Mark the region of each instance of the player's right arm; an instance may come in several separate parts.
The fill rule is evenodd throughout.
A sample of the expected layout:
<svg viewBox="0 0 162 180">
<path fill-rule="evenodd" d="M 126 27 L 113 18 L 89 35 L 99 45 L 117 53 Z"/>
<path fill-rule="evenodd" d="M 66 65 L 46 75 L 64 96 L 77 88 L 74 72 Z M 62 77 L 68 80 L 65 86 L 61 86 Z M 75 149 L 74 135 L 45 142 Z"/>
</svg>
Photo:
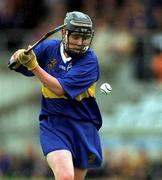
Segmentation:
<svg viewBox="0 0 162 180">
<path fill-rule="evenodd" d="M 65 92 L 60 83 L 57 79 L 57 78 L 54 77 L 49 74 L 43 69 L 39 66 L 39 65 L 35 67 L 32 71 L 34 75 L 38 78 L 41 83 L 58 96 L 66 95 L 65 94 Z"/>
<path fill-rule="evenodd" d="M 14 55 L 15 61 L 16 61 L 25 67 L 28 71 L 33 73 L 41 82 L 45 86 L 58 96 L 61 96 L 65 94 L 65 92 L 62 87 L 58 80 L 54 77 L 49 74 L 43 69 L 39 66 L 36 55 L 35 54 L 33 50 L 31 51 L 27 54 L 23 53 L 25 52 L 25 49 L 20 49 L 22 50 L 18 50 Z"/>
</svg>

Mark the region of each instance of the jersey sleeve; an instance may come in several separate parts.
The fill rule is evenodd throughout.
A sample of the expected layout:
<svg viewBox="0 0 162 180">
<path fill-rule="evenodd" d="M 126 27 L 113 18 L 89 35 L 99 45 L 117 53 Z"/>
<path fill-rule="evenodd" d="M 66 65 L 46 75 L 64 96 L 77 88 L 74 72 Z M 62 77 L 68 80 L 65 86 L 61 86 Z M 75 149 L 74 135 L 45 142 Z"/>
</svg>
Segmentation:
<svg viewBox="0 0 162 180">
<path fill-rule="evenodd" d="M 24 66 L 21 65 L 19 68 L 15 69 L 16 72 L 23 74 L 23 75 L 27 76 L 31 77 L 29 76 L 33 76 L 35 75 Z"/>
<path fill-rule="evenodd" d="M 42 68 L 44 68 L 46 63 L 47 63 L 47 61 L 55 49 L 56 48 L 59 46 L 61 41 L 59 40 L 44 40 L 44 41 L 34 48 L 34 52 L 37 58 L 37 60 L 39 64 Z"/>
<path fill-rule="evenodd" d="M 99 79 L 99 69 L 97 61 L 91 61 L 87 63 L 86 60 L 84 63 L 78 64 L 77 65 L 72 67 L 70 71 L 62 78 L 58 78 L 58 80 L 67 94 L 72 98 L 74 98 L 79 95 L 86 91 L 91 85 Z"/>
<path fill-rule="evenodd" d="M 49 46 L 48 41 L 43 41 L 43 42 L 39 44 L 39 45 L 34 48 L 34 52 L 37 58 L 37 60 L 39 64 L 42 68 L 44 67 L 47 56 L 46 50 L 47 52 L 49 48 L 48 46 L 48 44 Z"/>
</svg>

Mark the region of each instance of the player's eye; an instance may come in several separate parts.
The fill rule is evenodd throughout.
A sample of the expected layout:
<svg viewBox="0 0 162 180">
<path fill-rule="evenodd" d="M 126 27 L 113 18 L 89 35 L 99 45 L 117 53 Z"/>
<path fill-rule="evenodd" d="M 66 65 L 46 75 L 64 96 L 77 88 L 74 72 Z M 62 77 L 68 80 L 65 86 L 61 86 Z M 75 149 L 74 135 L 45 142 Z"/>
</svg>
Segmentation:
<svg viewBox="0 0 162 180">
<path fill-rule="evenodd" d="M 92 36 L 83 36 L 83 40 L 89 40 L 91 37 Z"/>
<path fill-rule="evenodd" d="M 82 37 L 78 35 L 71 35 L 72 38 L 76 40 L 80 39 Z"/>
</svg>

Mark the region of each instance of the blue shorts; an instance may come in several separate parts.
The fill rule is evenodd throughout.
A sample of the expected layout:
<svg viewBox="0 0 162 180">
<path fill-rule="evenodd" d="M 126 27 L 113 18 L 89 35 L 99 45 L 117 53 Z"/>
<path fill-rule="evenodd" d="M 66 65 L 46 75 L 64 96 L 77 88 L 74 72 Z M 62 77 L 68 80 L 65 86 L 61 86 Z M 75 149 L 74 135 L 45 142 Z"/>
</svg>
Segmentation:
<svg viewBox="0 0 162 180">
<path fill-rule="evenodd" d="M 51 117 L 47 117 L 41 118 L 40 123 L 40 140 L 44 155 L 46 156 L 49 152 L 57 150 L 65 149 L 70 151 L 72 153 L 74 166 L 80 168 L 86 169 L 87 168 L 92 168 L 101 166 L 102 160 L 102 154 L 99 134 L 97 129 L 93 124 L 89 122 L 73 120 L 65 117 L 57 117 L 53 116 Z"/>
</svg>

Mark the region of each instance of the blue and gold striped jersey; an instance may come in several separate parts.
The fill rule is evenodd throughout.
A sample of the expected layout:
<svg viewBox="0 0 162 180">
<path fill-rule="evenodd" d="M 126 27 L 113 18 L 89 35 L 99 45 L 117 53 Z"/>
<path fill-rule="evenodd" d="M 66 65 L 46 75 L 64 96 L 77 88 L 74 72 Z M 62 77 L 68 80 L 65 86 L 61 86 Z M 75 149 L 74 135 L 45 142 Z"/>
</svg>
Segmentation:
<svg viewBox="0 0 162 180">
<path fill-rule="evenodd" d="M 89 121 L 94 123 L 98 129 L 102 124 L 101 116 L 95 97 L 96 84 L 99 78 L 99 69 L 98 60 L 95 54 L 92 49 L 89 49 L 83 56 L 76 59 L 74 58 L 68 61 L 64 62 L 61 55 L 60 47 L 62 42 L 59 40 L 46 40 L 36 47 L 34 50 L 35 53 L 40 66 L 47 72 L 51 75 L 58 79 L 63 88 L 66 93 L 64 96 L 58 96 L 44 85 L 42 83 L 42 89 L 41 87 L 42 95 L 41 106 L 40 117 L 45 115 L 56 116 L 62 116 L 71 118 L 82 121 Z M 32 73 L 27 70 L 26 68 L 21 66 L 17 71 L 22 73 L 27 76 L 32 76 Z"/>
</svg>

